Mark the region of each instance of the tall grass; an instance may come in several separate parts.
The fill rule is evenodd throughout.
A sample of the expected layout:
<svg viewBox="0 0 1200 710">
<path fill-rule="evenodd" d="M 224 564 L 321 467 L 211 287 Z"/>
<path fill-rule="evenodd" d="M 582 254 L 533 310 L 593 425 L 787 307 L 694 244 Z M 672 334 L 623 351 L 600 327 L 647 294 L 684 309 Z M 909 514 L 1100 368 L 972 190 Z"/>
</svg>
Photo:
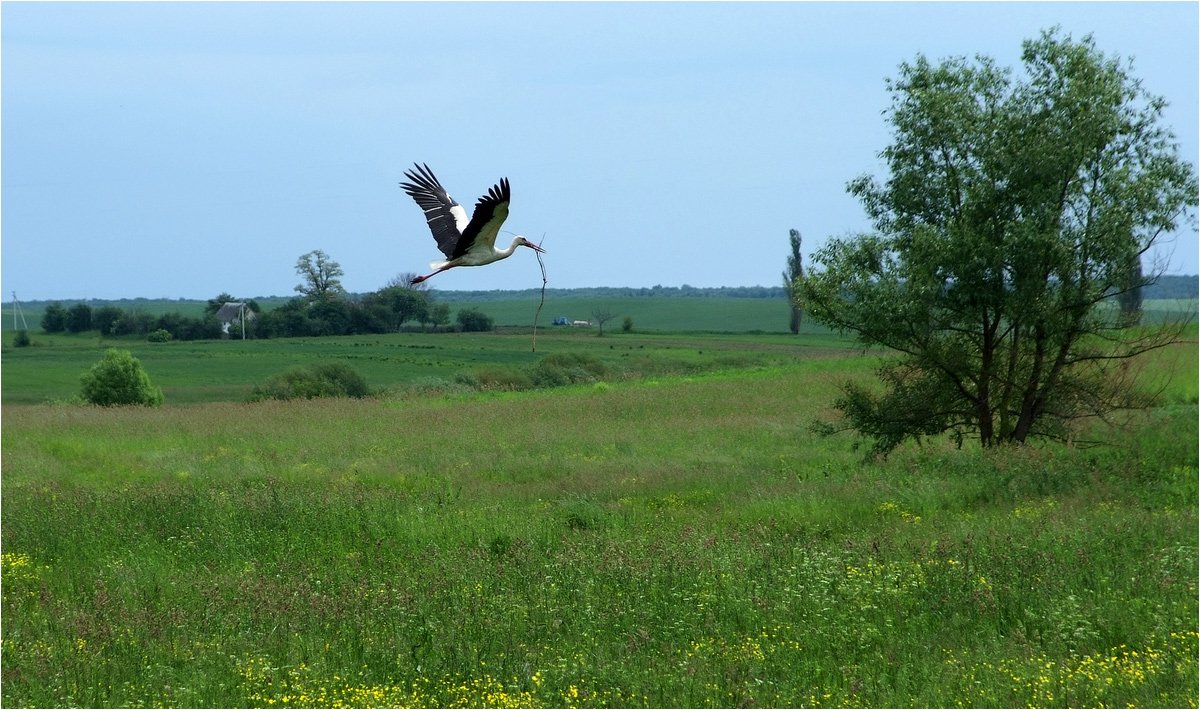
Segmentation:
<svg viewBox="0 0 1200 710">
<path fill-rule="evenodd" d="M 4 407 L 3 436 L 3 704 L 45 706 L 894 706 L 1197 705 L 1196 405 L 1185 397 L 1144 416 L 1130 431 L 1108 433 L 1114 446 L 1086 451 L 1048 445 L 988 452 L 939 444 L 904 449 L 882 464 L 864 465 L 843 439 L 815 439 L 807 425 L 827 407 L 841 376 L 870 373 L 870 360 L 854 358 L 532 391 L 454 394 L 436 398 L 273 402 L 109 411 L 57 406 Z"/>
</svg>

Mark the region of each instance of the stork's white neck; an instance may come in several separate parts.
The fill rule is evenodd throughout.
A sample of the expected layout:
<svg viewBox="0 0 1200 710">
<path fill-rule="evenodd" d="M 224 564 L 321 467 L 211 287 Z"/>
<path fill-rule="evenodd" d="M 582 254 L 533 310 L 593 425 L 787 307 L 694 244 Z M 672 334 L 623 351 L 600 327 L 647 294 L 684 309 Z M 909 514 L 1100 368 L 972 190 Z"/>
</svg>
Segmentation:
<svg viewBox="0 0 1200 710">
<path fill-rule="evenodd" d="M 518 247 L 524 238 L 522 235 L 516 235 L 513 239 L 509 247 L 505 249 L 496 249 L 497 252 L 505 257 L 512 255 Z"/>
</svg>

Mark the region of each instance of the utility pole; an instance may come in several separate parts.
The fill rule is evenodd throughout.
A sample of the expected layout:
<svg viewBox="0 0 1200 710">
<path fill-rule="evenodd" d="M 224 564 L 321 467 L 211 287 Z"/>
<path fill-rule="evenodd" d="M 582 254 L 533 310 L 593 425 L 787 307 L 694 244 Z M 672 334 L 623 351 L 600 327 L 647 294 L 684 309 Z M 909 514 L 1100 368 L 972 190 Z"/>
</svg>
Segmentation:
<svg viewBox="0 0 1200 710">
<path fill-rule="evenodd" d="M 14 331 L 21 329 L 28 330 L 28 325 L 19 304 L 15 291 L 12 292 L 14 309 L 13 313 L 14 323 L 13 327 Z M 18 328 L 17 320 L 19 314 L 23 328 Z"/>
</svg>

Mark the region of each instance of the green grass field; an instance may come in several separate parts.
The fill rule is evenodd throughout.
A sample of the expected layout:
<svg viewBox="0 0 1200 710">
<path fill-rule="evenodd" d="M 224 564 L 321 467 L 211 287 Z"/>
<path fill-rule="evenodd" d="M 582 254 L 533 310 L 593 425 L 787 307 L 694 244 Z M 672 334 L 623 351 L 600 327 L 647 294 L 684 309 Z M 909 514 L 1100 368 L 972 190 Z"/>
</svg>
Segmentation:
<svg viewBox="0 0 1200 710">
<path fill-rule="evenodd" d="M 4 353 L 1 703 L 6 706 L 364 707 L 369 706 L 1197 706 L 1197 347 L 1194 338 L 1148 358 L 1149 375 L 1171 379 L 1159 406 L 1105 437 L 1112 445 L 1086 450 L 1051 444 L 985 452 L 934 441 L 867 464 L 846 437 L 818 438 L 808 426 L 828 412 L 840 379 L 869 376 L 876 359 L 831 336 L 636 334 L 600 338 L 542 330 L 533 354 L 530 334 L 452 334 L 129 346 L 168 396 L 164 408 L 103 409 L 43 401 L 69 398 L 104 343 L 68 338 Z M 247 388 L 285 367 L 326 357 L 349 362 L 385 394 L 365 400 L 242 403 Z M 440 387 L 462 371 L 529 368 L 551 353 L 582 353 L 610 367 L 605 381 L 542 390 L 473 392 Z"/>
<path fill-rule="evenodd" d="M 788 329 L 789 307 L 784 299 L 731 298 L 702 298 L 671 296 L 643 297 L 612 297 L 561 296 L 547 298 L 540 313 L 539 326 L 549 326 L 556 317 L 564 316 L 571 320 L 595 320 L 592 314 L 597 310 L 607 310 L 615 317 L 605 325 L 606 332 L 620 330 L 623 317 L 630 316 L 636 329 L 658 331 L 784 332 Z M 538 298 L 500 299 L 475 303 L 457 303 L 448 296 L 445 300 L 456 310 L 463 306 L 475 307 L 491 317 L 499 325 L 532 325 L 539 302 Z"/>
<path fill-rule="evenodd" d="M 542 309 L 539 325 L 546 326 L 560 315 L 575 320 L 594 320 L 592 313 L 596 310 L 608 310 L 616 317 L 606 325 L 606 330 L 618 330 L 625 315 L 632 318 L 636 329 L 657 331 L 764 332 L 784 332 L 788 329 L 789 307 L 784 299 L 662 296 L 650 297 L 590 297 L 573 295 L 547 299 Z M 538 305 L 537 297 L 507 298 L 476 302 L 456 302 L 449 293 L 444 300 L 456 310 L 464 306 L 476 308 L 493 318 L 497 325 L 531 326 Z M 1196 316 L 1196 300 L 1161 299 L 1145 301 L 1143 321 L 1148 324 Z M 806 319 L 802 327 L 802 333 L 826 332 L 824 328 Z"/>
<path fill-rule="evenodd" d="M 506 334 L 418 333 L 320 338 L 204 341 L 155 343 L 132 339 L 100 338 L 94 334 L 35 336 L 33 347 L 3 349 L 4 376 L 0 396 L 2 404 L 31 403 L 69 400 L 80 392 L 79 378 L 110 346 L 129 350 L 142 361 L 156 385 L 161 386 L 169 404 L 182 404 L 246 399 L 254 385 L 295 365 L 332 360 L 348 363 L 374 387 L 397 390 L 435 387 L 459 374 L 498 368 L 530 368 L 549 354 L 576 353 L 599 359 L 612 368 L 614 380 L 660 374 L 684 374 L 727 367 L 778 364 L 806 354 L 833 355 L 848 349 L 850 341 L 821 331 L 782 335 L 651 333 L 607 334 L 602 338 L 585 329 L 542 327 L 535 336 L 531 329 Z"/>
</svg>

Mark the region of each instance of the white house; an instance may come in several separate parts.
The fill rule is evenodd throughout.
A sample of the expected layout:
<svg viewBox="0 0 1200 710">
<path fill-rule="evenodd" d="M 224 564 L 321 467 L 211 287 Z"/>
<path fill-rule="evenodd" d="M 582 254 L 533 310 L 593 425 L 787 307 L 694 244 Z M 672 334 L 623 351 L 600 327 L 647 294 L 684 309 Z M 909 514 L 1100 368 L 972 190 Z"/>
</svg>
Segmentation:
<svg viewBox="0 0 1200 710">
<path fill-rule="evenodd" d="M 255 313 L 248 308 L 244 302 L 224 302 L 216 313 L 216 317 L 221 323 L 222 333 L 229 334 L 230 325 L 238 321 L 244 317 L 246 321 L 253 321 L 256 317 Z"/>
</svg>

